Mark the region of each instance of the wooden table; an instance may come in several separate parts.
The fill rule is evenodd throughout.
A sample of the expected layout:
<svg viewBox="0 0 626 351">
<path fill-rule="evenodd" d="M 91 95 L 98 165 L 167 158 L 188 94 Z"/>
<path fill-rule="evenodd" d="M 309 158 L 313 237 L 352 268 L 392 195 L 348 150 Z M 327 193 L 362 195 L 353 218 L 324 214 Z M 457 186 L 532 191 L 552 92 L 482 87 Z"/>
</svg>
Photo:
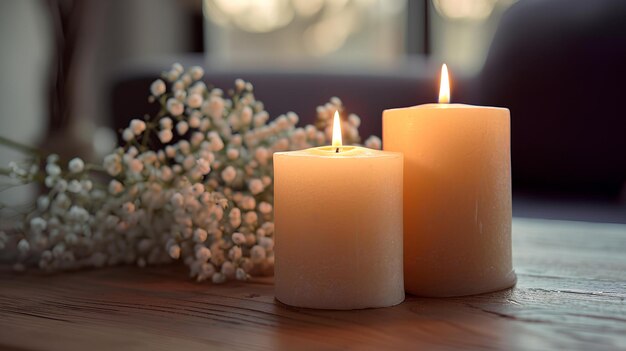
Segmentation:
<svg viewBox="0 0 626 351">
<path fill-rule="evenodd" d="M 49 276 L 36 273 L 16 274 L 5 270 L 0 273 L 0 349 L 97 350 L 112 349 L 189 350 L 198 349 L 285 350 L 394 349 L 497 349 L 512 350 L 579 349 L 583 350 L 626 349 L 626 225 L 518 219 L 514 222 L 514 264 L 520 280 L 515 288 L 490 294 L 460 298 L 433 299 L 408 296 L 404 303 L 392 308 L 351 311 L 322 311 L 287 307 L 274 300 L 271 277 L 248 283 L 235 282 L 220 286 L 193 283 L 187 279 L 181 266 L 144 269 L 124 267 L 61 274 Z"/>
</svg>

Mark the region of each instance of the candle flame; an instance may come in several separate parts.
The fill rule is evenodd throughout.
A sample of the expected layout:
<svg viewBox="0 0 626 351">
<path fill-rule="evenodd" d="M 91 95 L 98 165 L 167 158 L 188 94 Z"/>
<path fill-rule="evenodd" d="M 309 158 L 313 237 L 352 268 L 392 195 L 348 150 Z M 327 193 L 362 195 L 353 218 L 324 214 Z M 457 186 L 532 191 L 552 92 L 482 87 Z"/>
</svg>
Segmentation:
<svg viewBox="0 0 626 351">
<path fill-rule="evenodd" d="M 450 101 L 450 89 L 448 71 L 447 66 L 445 63 L 442 65 L 440 85 L 439 99 L 439 103 L 449 103 Z"/>
<path fill-rule="evenodd" d="M 342 145 L 342 138 L 341 125 L 338 111 L 336 111 L 334 115 L 333 123 L 332 138 L 332 146 L 335 147 L 341 147 Z"/>
</svg>

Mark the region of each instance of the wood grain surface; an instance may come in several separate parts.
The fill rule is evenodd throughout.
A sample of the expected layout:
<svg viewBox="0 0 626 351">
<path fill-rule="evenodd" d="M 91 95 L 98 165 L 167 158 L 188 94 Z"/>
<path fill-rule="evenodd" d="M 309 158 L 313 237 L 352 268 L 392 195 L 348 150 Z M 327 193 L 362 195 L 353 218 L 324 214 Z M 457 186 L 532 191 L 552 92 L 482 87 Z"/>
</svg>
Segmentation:
<svg viewBox="0 0 626 351">
<path fill-rule="evenodd" d="M 193 350 L 197 349 L 262 350 L 376 350 L 386 349 L 409 350 L 469 349 L 536 350 L 564 349 L 597 350 L 626 349 L 626 225 L 522 219 L 515 219 L 514 224 L 514 263 L 519 279 L 515 288 L 499 292 L 463 298 L 431 299 L 408 296 L 405 302 L 396 307 L 355 311 L 321 311 L 287 307 L 274 300 L 272 278 L 262 278 L 249 283 L 234 282 L 219 286 L 194 283 L 185 278 L 185 268 L 168 266 L 145 269 L 123 267 L 50 275 L 33 272 L 18 274 L 5 269 L 0 272 L 0 349 L 15 350 Z"/>
</svg>

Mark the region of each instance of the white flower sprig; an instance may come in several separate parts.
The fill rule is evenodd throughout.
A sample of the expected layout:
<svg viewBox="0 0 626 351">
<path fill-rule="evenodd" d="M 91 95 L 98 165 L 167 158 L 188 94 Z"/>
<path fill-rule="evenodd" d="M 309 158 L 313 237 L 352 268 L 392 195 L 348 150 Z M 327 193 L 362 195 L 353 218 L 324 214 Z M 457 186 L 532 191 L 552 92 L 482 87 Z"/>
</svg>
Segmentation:
<svg viewBox="0 0 626 351">
<path fill-rule="evenodd" d="M 274 263 L 273 182 L 272 153 L 279 151 L 294 150 L 330 144 L 332 113 L 344 109 L 338 97 L 318 108 L 316 124 L 297 128 L 298 116 L 291 111 L 270 121 L 262 102 L 255 100 L 252 83 L 237 79 L 234 88 L 225 94 L 220 88 L 209 89 L 201 79 L 204 73 L 201 67 L 192 67 L 186 72 L 180 64 L 175 65 L 150 85 L 150 101 L 160 103 L 161 109 L 157 116 L 133 119 L 121 134 L 124 145 L 105 157 L 102 167 L 87 164 L 79 158 L 74 158 L 63 168 L 57 156 L 51 154 L 46 161 L 42 179 L 48 192 L 38 198 L 36 208 L 26 216 L 23 226 L 0 234 L 0 249 L 14 250 L 17 270 L 35 262 L 43 270 L 60 270 L 121 264 L 148 265 L 182 260 L 189 268 L 191 277 L 199 281 L 208 280 L 218 284 L 230 279 L 246 280 L 252 275 L 272 273 Z M 360 142 L 358 130 L 360 118 L 350 114 L 341 127 L 348 145 Z M 12 163 L 10 167 L 11 177 L 27 181 L 36 179 L 37 167 L 26 170 Z M 371 136 L 365 143 L 367 147 L 380 148 L 380 139 Z M 104 184 L 97 172 L 105 173 L 108 178 Z"/>
</svg>

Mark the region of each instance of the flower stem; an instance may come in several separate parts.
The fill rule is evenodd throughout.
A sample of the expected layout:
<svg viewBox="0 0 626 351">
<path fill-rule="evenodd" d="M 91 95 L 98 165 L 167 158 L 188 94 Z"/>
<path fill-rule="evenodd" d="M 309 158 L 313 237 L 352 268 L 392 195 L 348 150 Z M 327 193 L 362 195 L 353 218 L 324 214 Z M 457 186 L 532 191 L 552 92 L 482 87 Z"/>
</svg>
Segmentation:
<svg viewBox="0 0 626 351">
<path fill-rule="evenodd" d="M 33 147 L 14 141 L 2 136 L 0 136 L 0 145 L 2 145 L 27 153 L 36 155 L 40 155 L 43 153 L 40 149 Z"/>
</svg>

